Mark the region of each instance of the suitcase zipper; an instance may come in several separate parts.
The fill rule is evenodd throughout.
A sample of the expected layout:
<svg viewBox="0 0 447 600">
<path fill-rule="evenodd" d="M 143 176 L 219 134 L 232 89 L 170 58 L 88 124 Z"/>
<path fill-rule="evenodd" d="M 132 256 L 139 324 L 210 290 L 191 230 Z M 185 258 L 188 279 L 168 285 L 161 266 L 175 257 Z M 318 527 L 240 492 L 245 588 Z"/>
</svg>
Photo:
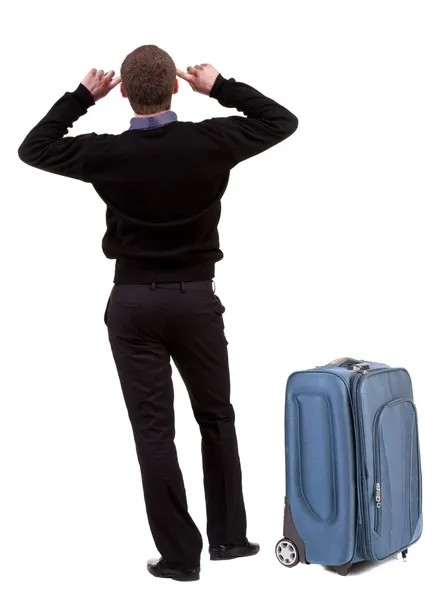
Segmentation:
<svg viewBox="0 0 447 600">
<path fill-rule="evenodd" d="M 381 505 L 382 499 L 382 495 L 380 481 L 375 484 L 376 493 L 375 500 L 376 504 L 374 524 L 374 528 L 375 532 L 379 535 L 381 534 L 381 519 L 379 519 L 380 511 L 382 504 Z"/>
<path fill-rule="evenodd" d="M 374 531 L 379 535 L 381 535 L 382 517 L 381 509 L 382 505 L 381 474 L 381 470 L 380 466 L 381 462 L 380 453 L 380 440 L 378 439 L 379 431 L 379 418 L 387 404 L 380 407 L 375 417 L 373 427 L 373 463 L 375 482 L 375 495 L 374 502 L 375 500 L 374 521 Z"/>
<path fill-rule="evenodd" d="M 358 509 L 360 513 L 363 524 L 360 537 L 359 544 L 365 559 L 368 558 L 367 536 L 366 531 L 368 526 L 369 518 L 367 508 L 364 504 L 365 489 L 367 489 L 367 475 L 364 469 L 364 459 L 365 455 L 364 438 L 363 424 L 360 413 L 360 403 L 357 402 L 359 388 L 367 372 L 362 370 L 354 379 L 352 385 L 352 404 L 354 421 L 356 432 L 358 450 L 357 471 L 357 475 L 360 487 L 358 497 L 359 506 Z"/>
</svg>

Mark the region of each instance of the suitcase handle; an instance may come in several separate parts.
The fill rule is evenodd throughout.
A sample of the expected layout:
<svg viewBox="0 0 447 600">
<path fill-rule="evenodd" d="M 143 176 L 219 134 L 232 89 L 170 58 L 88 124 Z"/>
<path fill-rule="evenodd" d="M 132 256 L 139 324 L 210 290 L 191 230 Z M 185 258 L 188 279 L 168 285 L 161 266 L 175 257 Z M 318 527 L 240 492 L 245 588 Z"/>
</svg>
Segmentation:
<svg viewBox="0 0 447 600">
<path fill-rule="evenodd" d="M 323 367 L 321 368 L 327 368 L 337 366 L 335 367 L 346 368 L 350 368 L 358 364 L 364 364 L 364 359 L 360 360 L 348 357 L 346 357 L 342 358 L 336 359 L 327 364 Z"/>
</svg>

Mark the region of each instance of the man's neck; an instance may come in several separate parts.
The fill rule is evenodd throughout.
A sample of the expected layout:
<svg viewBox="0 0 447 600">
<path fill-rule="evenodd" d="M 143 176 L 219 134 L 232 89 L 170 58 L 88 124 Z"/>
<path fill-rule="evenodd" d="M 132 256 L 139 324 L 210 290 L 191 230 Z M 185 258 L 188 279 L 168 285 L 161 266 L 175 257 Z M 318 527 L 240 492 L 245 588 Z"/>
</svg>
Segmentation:
<svg viewBox="0 0 447 600">
<path fill-rule="evenodd" d="M 138 114 L 134 113 L 135 118 L 143 118 L 152 117 L 163 114 L 167 112 L 170 112 L 171 108 L 167 110 L 154 113 L 144 114 Z"/>
</svg>

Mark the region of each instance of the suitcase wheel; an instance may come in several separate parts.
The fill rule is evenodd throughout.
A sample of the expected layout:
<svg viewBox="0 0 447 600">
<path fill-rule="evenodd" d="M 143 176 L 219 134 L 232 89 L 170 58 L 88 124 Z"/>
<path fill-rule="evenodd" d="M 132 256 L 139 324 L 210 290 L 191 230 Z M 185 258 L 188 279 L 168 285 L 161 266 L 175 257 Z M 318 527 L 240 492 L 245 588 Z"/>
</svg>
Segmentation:
<svg viewBox="0 0 447 600">
<path fill-rule="evenodd" d="M 287 538 L 283 538 L 277 543 L 275 551 L 278 561 L 284 566 L 290 568 L 295 566 L 299 563 L 300 559 L 297 547 L 291 540 Z"/>
</svg>

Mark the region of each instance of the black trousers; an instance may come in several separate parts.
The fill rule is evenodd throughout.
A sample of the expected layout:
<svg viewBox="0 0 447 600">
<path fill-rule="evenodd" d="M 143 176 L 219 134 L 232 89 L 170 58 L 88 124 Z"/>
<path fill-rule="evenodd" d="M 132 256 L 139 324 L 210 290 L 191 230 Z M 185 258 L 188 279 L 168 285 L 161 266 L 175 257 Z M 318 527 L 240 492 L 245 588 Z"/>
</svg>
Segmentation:
<svg viewBox="0 0 447 600">
<path fill-rule="evenodd" d="M 172 381 L 170 358 L 174 362 L 188 390 L 195 418 L 200 428 L 201 435 L 208 538 L 210 544 L 242 543 L 246 538 L 246 517 L 242 491 L 241 472 L 234 421 L 234 412 L 230 399 L 230 382 L 227 347 L 222 316 L 225 309 L 212 289 L 212 281 L 177 284 L 115 284 L 106 307 L 105 318 L 112 351 L 133 431 L 141 473 L 148 520 L 157 549 L 169 565 L 185 568 L 199 567 L 203 538 L 188 512 L 184 483 L 176 454 Z"/>
</svg>

